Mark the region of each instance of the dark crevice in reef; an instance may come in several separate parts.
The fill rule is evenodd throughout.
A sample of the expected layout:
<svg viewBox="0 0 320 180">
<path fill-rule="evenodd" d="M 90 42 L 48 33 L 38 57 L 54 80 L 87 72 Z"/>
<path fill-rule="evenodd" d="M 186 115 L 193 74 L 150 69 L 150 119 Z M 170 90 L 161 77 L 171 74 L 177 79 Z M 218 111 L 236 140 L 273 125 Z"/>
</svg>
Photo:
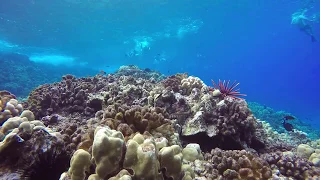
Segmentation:
<svg viewBox="0 0 320 180">
<path fill-rule="evenodd" d="M 18 165 L 21 159 L 21 149 L 23 148 L 23 144 L 18 142 L 11 142 L 10 144 L 10 148 L 3 148 L 5 149 L 1 152 L 0 159 L 0 167 L 8 167 L 11 169 L 16 169 L 19 167 Z"/>
<path fill-rule="evenodd" d="M 99 99 L 94 99 L 90 101 L 88 105 L 91 109 L 92 107 L 95 113 L 96 112 L 100 110 L 102 110 L 102 105 L 103 101 Z"/>
<path fill-rule="evenodd" d="M 253 138 L 252 137 L 250 147 L 254 149 L 259 152 L 261 150 L 265 148 L 265 144 L 258 140 L 259 139 Z"/>
<path fill-rule="evenodd" d="M 15 174 L 20 177 L 18 178 L 15 177 L 11 179 L 32 180 L 41 180 L 39 179 L 54 180 L 59 179 L 60 175 L 64 172 L 68 170 L 72 153 L 65 148 L 65 144 L 61 141 L 57 141 L 56 138 L 49 135 L 45 131 L 40 130 L 33 133 L 31 137 L 26 136 L 25 137 L 23 133 L 18 135 L 24 139 L 23 143 L 17 141 L 16 138 L 17 136 L 10 141 L 10 146 L 6 147 L 1 151 L 0 160 L 0 176 L 6 173 L 11 173 Z M 0 179 L 4 179 L 1 176 Z"/>
<path fill-rule="evenodd" d="M 181 136 L 180 138 L 182 141 L 184 145 L 190 143 L 196 143 L 200 145 L 202 151 L 206 152 L 210 152 L 211 150 L 215 148 L 219 148 L 225 150 L 240 150 L 245 149 L 240 144 L 235 141 L 232 137 L 228 136 L 218 135 L 214 137 L 210 137 L 204 132 L 203 132 L 190 136 Z"/>
</svg>

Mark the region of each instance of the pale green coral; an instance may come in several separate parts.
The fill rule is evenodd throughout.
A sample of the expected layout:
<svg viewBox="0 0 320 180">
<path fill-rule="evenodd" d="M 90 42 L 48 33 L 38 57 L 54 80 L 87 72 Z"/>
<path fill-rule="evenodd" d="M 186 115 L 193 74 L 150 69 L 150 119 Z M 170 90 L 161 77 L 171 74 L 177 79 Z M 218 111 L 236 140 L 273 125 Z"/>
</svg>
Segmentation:
<svg viewBox="0 0 320 180">
<path fill-rule="evenodd" d="M 130 173 L 126 170 L 122 170 L 114 177 L 109 178 L 108 180 L 131 180 L 132 179 Z"/>
<path fill-rule="evenodd" d="M 98 127 L 95 131 L 94 139 L 92 149 L 93 161 L 95 162 L 96 166 L 96 174 L 102 179 L 118 170 L 122 157 L 125 144 L 124 141 L 124 137 L 121 132 L 114 130 L 112 130 L 108 127 Z"/>
<path fill-rule="evenodd" d="M 162 148 L 159 153 L 159 160 L 161 168 L 165 168 L 166 170 L 165 172 L 166 176 L 171 178 L 174 180 L 178 180 L 181 174 L 182 160 L 182 158 L 181 147 L 177 145 L 173 145 L 171 146 Z"/>
<path fill-rule="evenodd" d="M 131 169 L 134 173 L 133 177 L 137 179 L 151 179 L 158 180 L 163 179 L 161 175 L 158 170 L 161 168 L 157 159 L 158 153 L 155 142 L 152 137 L 148 138 L 143 138 L 142 134 L 136 134 L 133 139 L 129 140 L 127 144 L 127 150 L 124 161 L 124 168 Z"/>
<path fill-rule="evenodd" d="M 183 176 L 182 180 L 193 180 L 195 178 L 195 174 L 191 166 L 187 164 L 186 164 L 182 165 L 182 167 Z"/>
<path fill-rule="evenodd" d="M 306 144 L 300 144 L 297 148 L 297 154 L 301 157 L 308 159 L 309 159 L 310 155 L 315 152 L 315 149 Z"/>
<path fill-rule="evenodd" d="M 89 170 L 91 156 L 88 152 L 81 149 L 78 149 L 73 155 L 70 162 L 70 167 L 68 173 L 68 174 L 71 178 L 71 180 L 84 180 L 86 176 L 85 172 Z"/>
<path fill-rule="evenodd" d="M 183 160 L 186 161 L 192 162 L 196 160 L 197 159 L 202 160 L 203 158 L 202 154 L 201 153 L 200 145 L 199 144 L 191 143 L 193 144 L 188 144 L 182 151 L 183 156 Z"/>
<path fill-rule="evenodd" d="M 23 142 L 24 140 L 17 134 L 18 132 L 18 130 L 14 130 L 4 137 L 4 138 L 0 143 L 0 153 L 10 145 L 11 143 L 16 142 Z"/>
<path fill-rule="evenodd" d="M 320 165 L 320 155 L 319 150 L 317 153 L 317 150 L 314 154 L 313 152 L 309 158 L 309 162 L 312 162 L 315 166 L 319 167 Z"/>
</svg>

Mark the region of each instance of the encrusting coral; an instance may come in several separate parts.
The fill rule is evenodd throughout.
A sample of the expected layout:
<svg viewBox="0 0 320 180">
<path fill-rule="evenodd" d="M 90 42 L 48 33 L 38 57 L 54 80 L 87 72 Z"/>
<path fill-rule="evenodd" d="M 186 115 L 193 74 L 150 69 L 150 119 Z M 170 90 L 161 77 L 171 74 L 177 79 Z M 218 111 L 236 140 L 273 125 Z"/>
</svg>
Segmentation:
<svg viewBox="0 0 320 180">
<path fill-rule="evenodd" d="M 32 91 L 26 102 L 18 102 L 15 96 L 5 91 L 0 93 L 0 118 L 1 122 L 0 135 L 0 178 L 23 179 L 45 177 L 42 179 L 79 180 L 85 179 L 94 180 L 108 179 L 113 180 L 162 179 L 166 180 L 217 179 L 273 179 L 289 177 L 297 179 L 309 178 L 319 178 L 319 152 L 317 142 L 297 141 L 293 143 L 284 140 L 264 123 L 254 117 L 245 100 L 233 97 L 240 94 L 229 93 L 220 91 L 231 91 L 235 86 L 228 89 L 219 87 L 212 88 L 208 86 L 199 78 L 185 74 L 177 74 L 166 78 L 162 75 L 148 69 L 142 70 L 135 66 L 123 66 L 114 74 L 100 74 L 93 77 L 77 78 L 71 75 L 65 75 L 60 82 L 41 86 Z M 49 170 L 46 165 L 54 169 L 47 175 L 43 174 Z M 297 142 L 307 142 L 299 147 Z M 228 83 L 222 84 L 227 87 Z"/>
</svg>

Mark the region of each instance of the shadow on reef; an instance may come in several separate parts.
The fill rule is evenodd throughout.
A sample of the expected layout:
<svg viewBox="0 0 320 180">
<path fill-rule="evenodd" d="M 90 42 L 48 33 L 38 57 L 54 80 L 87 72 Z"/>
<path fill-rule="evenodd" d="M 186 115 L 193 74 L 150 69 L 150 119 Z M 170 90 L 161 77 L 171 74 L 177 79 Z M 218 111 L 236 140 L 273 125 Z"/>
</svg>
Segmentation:
<svg viewBox="0 0 320 180">
<path fill-rule="evenodd" d="M 219 148 L 225 150 L 241 150 L 245 149 L 245 148 L 231 137 L 229 136 L 218 135 L 214 137 L 209 137 L 206 133 L 202 132 L 203 133 L 199 133 L 192 136 L 180 136 L 181 142 L 185 145 L 191 143 L 196 143 L 200 145 L 202 151 L 206 152 L 210 152 L 212 149 Z M 260 141 L 254 138 L 253 138 L 249 147 L 258 151 L 266 147 L 265 146 L 261 141 Z"/>
<path fill-rule="evenodd" d="M 220 135 L 213 137 L 214 138 L 208 136 L 206 133 L 202 132 L 192 136 L 180 136 L 181 140 L 182 140 L 183 144 L 196 143 L 200 145 L 202 151 L 203 150 L 205 152 L 209 152 L 213 149 L 219 147 L 220 149 L 227 150 L 225 149 L 232 150 L 241 150 L 244 148 L 230 137 Z"/>
</svg>

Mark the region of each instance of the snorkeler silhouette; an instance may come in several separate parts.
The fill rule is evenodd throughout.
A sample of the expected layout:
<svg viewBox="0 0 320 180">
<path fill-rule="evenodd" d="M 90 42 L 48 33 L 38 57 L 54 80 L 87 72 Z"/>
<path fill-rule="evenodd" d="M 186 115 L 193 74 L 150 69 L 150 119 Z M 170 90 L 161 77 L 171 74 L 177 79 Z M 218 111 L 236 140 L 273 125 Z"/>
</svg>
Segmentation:
<svg viewBox="0 0 320 180">
<path fill-rule="evenodd" d="M 291 18 L 292 18 L 291 24 L 297 25 L 299 29 L 309 36 L 311 37 L 311 41 L 314 42 L 316 42 L 317 41 L 314 35 L 313 30 L 313 29 L 310 23 L 314 21 L 316 19 L 314 18 L 310 19 L 305 16 L 305 13 L 309 10 L 305 9 L 303 9 L 298 11 L 294 13 L 293 13 Z"/>
</svg>

